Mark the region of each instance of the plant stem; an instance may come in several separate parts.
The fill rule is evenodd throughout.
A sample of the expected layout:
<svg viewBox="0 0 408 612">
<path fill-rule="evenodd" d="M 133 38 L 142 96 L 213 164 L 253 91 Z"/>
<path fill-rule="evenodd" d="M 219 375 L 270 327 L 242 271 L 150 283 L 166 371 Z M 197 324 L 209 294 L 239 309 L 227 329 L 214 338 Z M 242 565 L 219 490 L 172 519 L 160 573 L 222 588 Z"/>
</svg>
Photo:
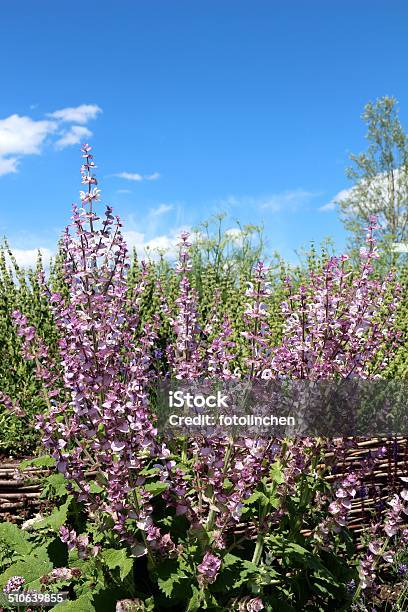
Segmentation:
<svg viewBox="0 0 408 612">
<path fill-rule="evenodd" d="M 252 563 L 256 564 L 257 566 L 262 556 L 264 543 L 264 534 L 260 533 L 257 537 L 256 544 L 252 559 Z"/>
</svg>

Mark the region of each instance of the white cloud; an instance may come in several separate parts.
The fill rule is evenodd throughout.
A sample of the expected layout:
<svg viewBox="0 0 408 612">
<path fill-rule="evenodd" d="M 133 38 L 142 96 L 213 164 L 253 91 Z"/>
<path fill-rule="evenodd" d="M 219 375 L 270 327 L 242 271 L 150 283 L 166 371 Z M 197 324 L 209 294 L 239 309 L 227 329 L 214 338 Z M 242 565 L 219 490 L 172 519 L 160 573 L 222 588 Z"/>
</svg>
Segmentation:
<svg viewBox="0 0 408 612">
<path fill-rule="evenodd" d="M 154 235 L 148 235 L 135 229 L 125 230 L 123 236 L 130 252 L 134 247 L 140 257 L 156 260 L 162 254 L 167 258 L 172 259 L 176 258 L 178 253 L 178 245 L 180 241 L 180 235 L 182 231 L 189 231 L 191 234 L 191 240 L 196 241 L 199 235 L 191 231 L 190 227 L 184 225 L 179 227 L 175 228 L 164 234 Z M 50 261 L 55 255 L 53 251 L 46 247 L 42 247 L 29 249 L 13 248 L 12 246 L 11 250 L 19 266 L 24 268 L 35 267 L 40 250 L 45 268 L 48 268 Z"/>
<path fill-rule="evenodd" d="M 19 156 L 35 154 L 41 153 L 42 148 L 48 136 L 56 130 L 56 123 L 46 120 L 34 120 L 30 117 L 14 114 L 4 119 L 0 120 L 0 174 L 15 173 L 18 167 L 18 160 Z"/>
<path fill-rule="evenodd" d="M 134 181 L 142 181 L 144 177 L 140 174 L 136 173 L 125 172 L 121 172 L 119 173 L 113 174 L 112 176 L 125 179 L 125 180 Z"/>
<path fill-rule="evenodd" d="M 0 157 L 0 176 L 11 173 L 16 173 L 18 170 L 18 159 L 14 157 L 6 158 L 4 158 Z"/>
<path fill-rule="evenodd" d="M 149 175 L 145 175 L 147 176 L 143 177 L 147 180 L 151 181 L 158 180 L 160 178 L 160 174 L 159 172 L 155 172 Z"/>
<path fill-rule="evenodd" d="M 178 253 L 178 244 L 180 241 L 180 233 L 183 231 L 191 231 L 187 226 L 182 226 L 172 230 L 165 234 L 157 235 L 147 234 L 134 229 L 126 230 L 122 233 L 130 252 L 134 247 L 140 257 L 152 259 L 156 259 L 163 253 L 168 259 L 174 259 Z M 45 268 L 48 268 L 51 259 L 56 255 L 51 249 L 44 247 L 25 249 L 11 247 L 11 250 L 19 266 L 24 268 L 35 267 L 39 250 L 41 253 Z"/>
<path fill-rule="evenodd" d="M 220 206 L 224 208 L 234 207 L 239 206 L 242 202 L 243 198 L 238 198 L 234 195 L 230 195 L 226 197 L 221 199 L 216 202 L 218 206 Z M 244 200 L 247 200 L 252 198 L 245 197 Z M 254 198 L 251 199 L 254 200 Z"/>
<path fill-rule="evenodd" d="M 81 142 L 86 138 L 92 137 L 92 132 L 87 128 L 83 126 L 78 125 L 74 125 L 68 130 L 63 133 L 61 137 L 56 141 L 55 146 L 60 149 L 73 145 L 77 144 Z"/>
<path fill-rule="evenodd" d="M 288 190 L 274 194 L 262 199 L 259 203 L 259 207 L 262 209 L 267 209 L 276 212 L 283 210 L 295 210 L 301 206 L 309 203 L 312 199 L 318 195 L 317 193 L 308 191 L 301 189 L 297 189 L 293 190 Z"/>
<path fill-rule="evenodd" d="M 47 115 L 48 119 L 42 119 L 36 120 L 28 116 L 22 116 L 14 114 L 0 120 L 0 176 L 18 172 L 20 158 L 27 155 L 36 155 L 41 154 L 45 146 L 51 142 L 50 136 L 57 133 L 59 137 L 55 142 L 55 146 L 60 149 L 70 145 L 78 144 L 82 139 L 91 137 L 92 133 L 89 129 L 81 125 L 94 118 L 102 111 L 97 105 L 83 105 L 58 110 Z M 76 123 L 60 133 L 61 122 Z"/>
<path fill-rule="evenodd" d="M 67 107 L 48 114 L 48 116 L 59 121 L 70 123 L 85 124 L 90 120 L 96 118 L 98 114 L 102 112 L 102 110 L 97 104 L 83 104 L 76 107 Z"/>
<path fill-rule="evenodd" d="M 44 120 L 36 121 L 30 117 L 21 116 L 15 114 L 0 120 L 0 175 L 9 174 L 17 172 L 18 168 L 19 157 L 25 155 L 38 155 L 41 151 L 44 144 L 48 136 L 56 131 L 56 124 L 52 121 Z"/>
<path fill-rule="evenodd" d="M 116 193 L 121 194 L 128 194 L 133 192 L 129 189 L 118 189 L 116 192 Z"/>
<path fill-rule="evenodd" d="M 273 212 L 279 212 L 285 210 L 293 211 L 307 204 L 314 198 L 320 194 L 313 192 L 299 189 L 289 190 L 263 196 L 238 196 L 230 195 L 218 202 L 218 205 L 222 207 L 237 207 L 254 208 L 264 210 L 269 210 Z"/>
<path fill-rule="evenodd" d="M 38 251 L 42 252 L 41 253 L 43 262 L 46 267 L 49 265 L 50 261 L 53 256 L 53 252 L 49 249 L 44 247 L 41 247 L 37 249 L 22 249 L 12 248 L 11 250 L 19 266 L 24 268 L 33 267 L 36 265 L 38 256 Z"/>
<path fill-rule="evenodd" d="M 161 176 L 158 172 L 154 172 L 153 174 L 149 175 L 142 175 L 142 174 L 123 171 L 123 172 L 113 174 L 111 176 L 119 178 L 122 178 L 126 180 L 138 182 L 140 181 L 147 180 L 149 181 L 156 180 Z"/>
<path fill-rule="evenodd" d="M 147 238 L 145 233 L 140 232 L 136 230 L 126 230 L 123 234 L 129 249 L 135 248 L 139 256 L 147 256 L 154 259 L 158 257 L 160 253 L 164 253 L 166 257 L 173 258 L 177 255 L 178 249 L 177 245 L 180 241 L 180 233 L 183 231 L 190 231 L 189 227 L 183 226 L 175 229 L 166 234 L 158 235 L 151 238 Z"/>
<path fill-rule="evenodd" d="M 37 154 L 41 152 L 41 148 L 47 136 L 55 131 L 56 127 L 55 123 L 47 120 L 41 120 L 37 121 L 25 116 L 21 116 L 14 114 L 0 121 L 0 156 Z"/>
<path fill-rule="evenodd" d="M 150 215 L 156 217 L 161 216 L 174 209 L 174 207 L 172 204 L 168 204 L 162 203 L 157 207 L 150 210 Z"/>
<path fill-rule="evenodd" d="M 334 210 L 338 204 L 342 201 L 347 199 L 351 194 L 352 190 L 352 188 L 348 189 L 344 189 L 339 192 L 327 203 L 319 208 L 319 210 L 324 212 Z"/>
</svg>

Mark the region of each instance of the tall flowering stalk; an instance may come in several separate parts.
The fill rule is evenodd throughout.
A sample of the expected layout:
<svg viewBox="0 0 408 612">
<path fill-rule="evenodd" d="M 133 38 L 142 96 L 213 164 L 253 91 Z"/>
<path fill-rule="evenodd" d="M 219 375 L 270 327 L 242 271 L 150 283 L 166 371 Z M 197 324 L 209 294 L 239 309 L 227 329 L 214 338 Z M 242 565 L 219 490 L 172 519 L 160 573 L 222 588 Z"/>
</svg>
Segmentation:
<svg viewBox="0 0 408 612">
<path fill-rule="evenodd" d="M 133 542 L 138 523 L 146 543 L 148 527 L 152 532 L 150 494 L 143 489 L 144 479 L 138 475 L 148 457 L 160 455 L 149 409 L 148 387 L 151 376 L 151 351 L 155 338 L 154 324 L 146 324 L 140 337 L 135 341 L 133 331 L 139 319 L 137 297 L 142 287 L 136 287 L 134 295 L 129 297 L 127 292 L 126 275 L 129 265 L 127 248 L 122 235 L 120 221 L 107 206 L 103 220 L 93 210 L 100 194 L 94 174 L 95 165 L 88 144 L 82 147 L 83 164 L 81 170 L 83 184 L 87 185 L 87 191 L 80 191 L 82 207 L 73 206 L 72 225 L 66 230 L 63 242 L 64 260 L 63 273 L 69 299 L 58 293 L 49 294 L 59 335 L 59 365 L 62 375 L 61 386 L 51 389 L 49 384 L 43 385 L 49 406 L 48 413 L 39 417 L 37 426 L 44 434 L 43 442 L 57 462 L 57 467 L 68 479 L 77 495 L 91 510 L 109 514 L 114 519 L 114 528 L 121 537 Z M 35 331 L 20 313 L 15 313 L 15 319 L 20 334 L 24 339 L 27 358 L 34 358 L 38 364 L 39 373 L 48 384 L 46 368 L 42 364 L 47 355 L 41 345 L 34 354 L 32 348 L 36 344 Z M 91 492 L 88 471 L 93 472 L 100 492 Z M 155 532 L 154 543 L 161 536 Z"/>
<path fill-rule="evenodd" d="M 249 371 L 249 378 L 268 378 L 270 371 L 268 364 L 270 352 L 270 329 L 268 323 L 268 308 L 266 302 L 271 292 L 270 284 L 267 280 L 267 276 L 268 270 L 262 262 L 258 262 L 254 268 L 251 281 L 247 283 L 247 288 L 244 295 L 250 300 L 246 303 L 244 314 L 244 321 L 248 329 L 241 333 L 248 343 L 250 351 L 250 355 L 246 360 Z"/>
<path fill-rule="evenodd" d="M 375 244 L 374 231 L 377 227 L 373 217 L 366 236 L 366 246 L 361 249 L 361 261 L 359 273 L 354 275 L 347 265 L 347 256 L 331 257 L 322 270 L 310 272 L 310 283 L 301 285 L 296 292 L 287 278 L 288 297 L 281 307 L 284 320 L 284 343 L 274 351 L 271 366 L 276 375 L 311 380 L 338 376 L 342 378 L 353 377 L 366 378 L 370 376 L 370 368 L 386 342 L 391 347 L 399 335 L 394 326 L 395 312 L 400 296 L 400 288 L 396 284 L 394 296 L 388 300 L 389 287 L 392 280 L 392 272 L 383 280 L 377 280 L 373 273 L 373 261 L 379 257 Z M 385 356 L 377 368 L 383 369 L 386 362 Z"/>
<path fill-rule="evenodd" d="M 218 552 L 225 548 L 228 536 L 239 523 L 245 500 L 249 498 L 268 471 L 276 449 L 271 443 L 263 440 L 244 439 L 232 440 L 226 431 L 189 440 L 188 448 L 183 447 L 182 457 L 184 465 L 168 462 L 162 473 L 162 480 L 169 485 L 163 495 L 167 503 L 175 507 L 177 514 L 186 516 L 190 524 L 197 529 L 205 529 L 211 533 L 212 549 L 206 551 L 202 562 L 198 568 L 199 583 L 210 583 L 214 577 L 211 572 L 219 566 Z M 197 322 L 197 302 L 195 293 L 190 284 L 188 276 L 190 270 L 189 235 L 182 233 L 177 267 L 180 277 L 180 291 L 175 303 L 177 310 L 172 322 L 175 335 L 174 347 L 169 348 L 170 375 L 178 379 L 193 381 L 198 378 L 207 380 L 230 381 L 239 379 L 239 373 L 232 370 L 235 343 L 231 340 L 232 332 L 231 324 L 226 317 L 220 322 L 218 313 L 214 312 L 205 330 L 201 330 Z M 255 330 L 251 338 L 254 347 L 262 344 L 262 335 L 266 329 L 263 304 L 250 311 L 256 318 Z M 267 292 L 264 266 L 260 263 L 255 271 L 256 294 L 248 293 L 251 298 L 255 296 L 257 306 Z M 186 464 L 191 466 L 191 477 L 186 472 Z M 218 335 L 213 334 L 213 328 L 219 328 Z M 164 304 L 166 314 L 170 312 L 168 305 Z M 208 341 L 207 337 L 213 335 L 212 340 Z M 249 320 L 252 328 L 253 316 Z M 252 306 L 248 303 L 248 311 Z"/>
<path fill-rule="evenodd" d="M 189 250 L 190 245 L 188 232 L 182 232 L 179 247 L 179 258 L 176 271 L 180 274 L 179 295 L 175 302 L 177 311 L 171 323 L 175 336 L 174 346 L 168 346 L 168 361 L 176 379 L 183 380 L 193 380 L 203 376 L 204 372 L 200 350 L 200 328 L 198 322 L 197 294 L 191 286 L 188 274 L 191 269 L 191 262 Z"/>
<path fill-rule="evenodd" d="M 232 335 L 232 327 L 229 319 L 225 317 L 217 334 L 213 339 L 207 348 L 206 356 L 208 376 L 220 379 L 225 381 L 229 380 L 233 380 L 239 377 L 239 373 L 236 368 L 232 371 L 232 363 L 235 357 L 233 350 L 235 346 L 235 342 L 231 339 Z"/>
</svg>

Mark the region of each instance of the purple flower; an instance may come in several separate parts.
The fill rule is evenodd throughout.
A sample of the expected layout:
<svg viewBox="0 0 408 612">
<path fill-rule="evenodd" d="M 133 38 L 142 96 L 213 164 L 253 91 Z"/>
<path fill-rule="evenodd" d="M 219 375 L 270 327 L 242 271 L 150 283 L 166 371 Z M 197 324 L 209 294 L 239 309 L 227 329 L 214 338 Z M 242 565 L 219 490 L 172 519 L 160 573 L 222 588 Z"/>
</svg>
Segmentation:
<svg viewBox="0 0 408 612">
<path fill-rule="evenodd" d="M 372 223 L 368 229 L 361 265 L 358 276 L 353 276 L 345 258 L 331 257 L 321 271 L 313 271 L 307 284 L 296 293 L 287 281 L 287 298 L 282 304 L 281 310 L 285 320 L 284 331 L 285 343 L 273 350 L 272 367 L 277 374 L 288 377 L 313 380 L 335 376 L 346 378 L 350 376 L 367 378 L 374 357 L 379 354 L 386 341 L 395 346 L 398 335 L 395 320 L 395 311 L 401 298 L 401 288 L 396 284 L 393 300 L 387 300 L 386 295 L 394 275 L 390 274 L 383 280 L 377 280 L 373 273 L 373 260 L 377 258 L 373 233 L 376 226 Z M 378 325 L 375 319 L 381 314 L 382 324 Z M 380 367 L 387 365 L 385 355 Z"/>
<path fill-rule="evenodd" d="M 44 576 L 40 581 L 45 584 L 49 584 L 53 582 L 64 581 L 69 581 L 81 577 L 82 573 L 79 568 L 74 568 L 62 567 L 53 569 L 50 573 Z"/>
<path fill-rule="evenodd" d="M 355 497 L 357 492 L 356 488 L 359 484 L 358 476 L 354 473 L 349 473 L 337 486 L 335 493 L 336 499 L 329 504 L 328 508 L 329 516 L 322 521 L 318 526 L 315 532 L 314 537 L 319 541 L 327 544 L 330 532 L 338 532 L 347 525 L 348 516 L 352 507 L 352 502 Z"/>
<path fill-rule="evenodd" d="M 377 556 L 380 554 L 383 547 L 383 543 L 380 541 L 372 541 L 374 542 L 370 542 L 368 547 L 371 553 Z"/>
<path fill-rule="evenodd" d="M 4 593 L 12 593 L 12 592 L 20 590 L 26 582 L 24 577 L 20 576 L 12 576 L 7 582 L 3 590 Z"/>
<path fill-rule="evenodd" d="M 259 612 L 259 611 L 264 609 L 264 605 L 261 598 L 257 597 L 252 599 L 248 602 L 246 607 L 249 612 Z"/>
<path fill-rule="evenodd" d="M 197 568 L 198 572 L 200 575 L 198 579 L 200 583 L 207 584 L 213 583 L 216 579 L 221 565 L 221 559 L 210 552 L 206 552 L 202 562 Z"/>
<path fill-rule="evenodd" d="M 400 564 L 397 569 L 398 575 L 403 576 L 405 576 L 408 572 L 408 565 L 406 564 Z"/>
</svg>

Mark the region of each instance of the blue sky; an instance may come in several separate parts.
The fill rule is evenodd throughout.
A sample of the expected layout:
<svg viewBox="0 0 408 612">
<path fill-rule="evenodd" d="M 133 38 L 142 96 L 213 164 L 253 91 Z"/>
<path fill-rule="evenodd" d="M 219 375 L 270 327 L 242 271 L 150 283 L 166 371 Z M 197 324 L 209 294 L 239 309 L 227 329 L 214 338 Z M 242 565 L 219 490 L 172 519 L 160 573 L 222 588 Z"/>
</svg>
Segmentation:
<svg viewBox="0 0 408 612">
<path fill-rule="evenodd" d="M 404 0 L 245 0 L 120 0 L 59 3 L 27 1 L 2 3 L 0 25 L 1 73 L 0 120 L 0 233 L 7 235 L 23 262 L 32 258 L 31 250 L 41 246 L 51 252 L 62 229 L 69 220 L 71 202 L 78 200 L 80 159 L 78 142 L 88 140 L 94 147 L 102 196 L 122 216 L 130 243 L 170 245 L 181 226 L 192 226 L 221 210 L 229 214 L 225 227 L 232 227 L 235 217 L 243 223 L 264 223 L 270 250 L 278 249 L 285 257 L 296 261 L 295 250 L 331 235 L 340 249 L 346 238 L 335 210 L 320 210 L 340 191 L 350 186 L 344 172 L 350 153 L 365 150 L 365 127 L 360 118 L 365 102 L 389 94 L 399 99 L 401 120 L 406 126 L 408 114 L 408 3 Z"/>
</svg>

